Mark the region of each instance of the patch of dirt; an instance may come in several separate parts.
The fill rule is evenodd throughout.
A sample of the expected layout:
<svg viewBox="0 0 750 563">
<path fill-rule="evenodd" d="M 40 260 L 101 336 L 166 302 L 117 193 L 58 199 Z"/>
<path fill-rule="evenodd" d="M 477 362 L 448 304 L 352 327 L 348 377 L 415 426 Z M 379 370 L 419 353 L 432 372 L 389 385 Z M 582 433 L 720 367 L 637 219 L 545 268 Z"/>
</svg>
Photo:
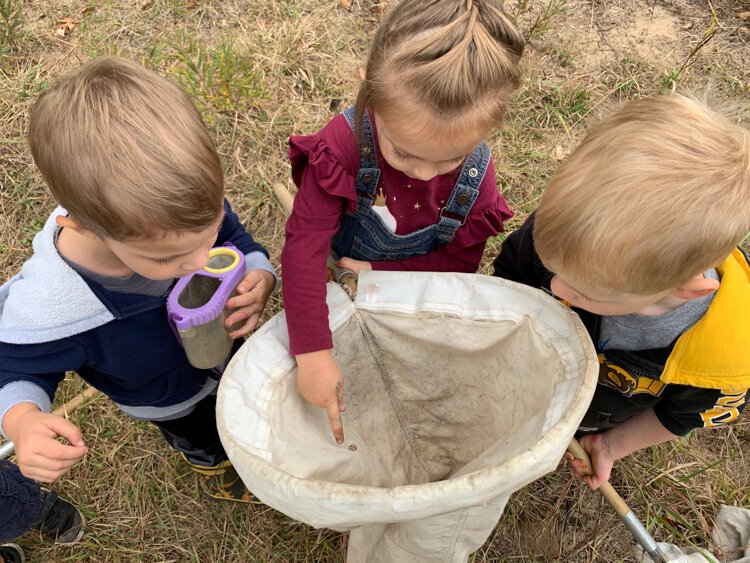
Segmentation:
<svg viewBox="0 0 750 563">
<path fill-rule="evenodd" d="M 580 76 L 594 76 L 607 73 L 607 69 L 637 66 L 658 87 L 669 86 L 669 75 L 691 90 L 719 92 L 722 97 L 750 97 L 750 11 L 750 1 L 709 2 L 694 0 L 612 2 L 573 0 L 562 15 L 558 16 L 549 36 L 544 37 L 543 44 L 556 46 L 569 52 L 568 69 Z M 637 87 L 638 95 L 654 93 L 654 89 Z"/>
<path fill-rule="evenodd" d="M 573 66 L 577 71 L 594 73 L 611 61 L 626 58 L 637 58 L 655 68 L 670 68 L 676 66 L 686 56 L 684 34 L 678 17 L 659 4 L 651 10 L 646 2 L 635 2 L 619 3 L 578 1 L 572 3 L 563 23 L 558 29 L 558 40 L 561 44 L 568 45 L 568 49 L 574 56 Z"/>
</svg>

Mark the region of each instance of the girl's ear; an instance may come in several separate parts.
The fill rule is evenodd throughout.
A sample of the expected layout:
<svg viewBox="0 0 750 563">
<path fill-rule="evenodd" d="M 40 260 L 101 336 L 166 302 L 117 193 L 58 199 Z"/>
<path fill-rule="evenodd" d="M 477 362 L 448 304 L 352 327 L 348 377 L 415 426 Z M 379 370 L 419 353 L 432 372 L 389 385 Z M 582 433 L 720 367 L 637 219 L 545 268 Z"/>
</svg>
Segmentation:
<svg viewBox="0 0 750 563">
<path fill-rule="evenodd" d="M 702 273 L 685 282 L 672 291 L 671 294 L 682 299 L 693 299 L 705 296 L 717 290 L 720 285 L 720 280 L 709 278 L 705 278 Z"/>
<path fill-rule="evenodd" d="M 85 237 L 95 239 L 99 239 L 100 237 L 88 229 L 84 227 L 76 220 L 70 216 L 59 215 L 56 218 L 57 225 L 63 228 L 72 230 Z"/>
</svg>

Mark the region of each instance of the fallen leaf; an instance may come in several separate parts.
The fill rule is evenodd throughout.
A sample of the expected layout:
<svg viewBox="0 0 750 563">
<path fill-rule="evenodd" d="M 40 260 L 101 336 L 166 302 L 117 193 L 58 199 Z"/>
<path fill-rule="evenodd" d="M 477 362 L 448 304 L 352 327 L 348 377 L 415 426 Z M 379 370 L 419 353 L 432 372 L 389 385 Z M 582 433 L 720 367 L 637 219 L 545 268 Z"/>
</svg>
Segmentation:
<svg viewBox="0 0 750 563">
<path fill-rule="evenodd" d="M 750 20 L 750 12 L 741 12 L 739 15 L 740 19 L 745 22 Z"/>
<path fill-rule="evenodd" d="M 351 0 L 340 0 L 340 3 L 341 7 L 347 10 L 351 10 Z"/>
<path fill-rule="evenodd" d="M 65 18 L 58 21 L 57 27 L 55 31 L 56 35 L 61 36 L 65 36 L 70 34 L 74 29 L 79 22 L 72 18 Z"/>
<path fill-rule="evenodd" d="M 687 30 L 692 29 L 693 25 L 693 23 L 691 22 L 687 22 L 689 23 L 686 23 L 681 26 L 683 30 Z"/>
<path fill-rule="evenodd" d="M 198 6 L 198 4 L 196 0 L 188 0 L 186 4 L 186 9 L 191 10 L 196 9 Z"/>
</svg>

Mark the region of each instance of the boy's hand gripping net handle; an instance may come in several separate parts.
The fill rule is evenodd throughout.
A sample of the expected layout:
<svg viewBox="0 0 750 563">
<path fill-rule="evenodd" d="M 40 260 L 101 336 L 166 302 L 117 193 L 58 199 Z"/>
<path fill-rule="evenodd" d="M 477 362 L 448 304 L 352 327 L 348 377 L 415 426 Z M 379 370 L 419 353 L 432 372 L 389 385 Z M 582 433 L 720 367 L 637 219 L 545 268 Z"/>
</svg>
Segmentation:
<svg viewBox="0 0 750 563">
<path fill-rule="evenodd" d="M 328 256 L 327 266 L 333 273 L 336 282 L 342 286 L 352 299 L 355 299 L 357 288 L 357 274 L 350 269 L 337 267 L 332 256 Z M 282 208 L 288 217 L 291 214 L 293 205 L 294 198 L 287 188 L 281 182 L 273 182 L 272 188 Z"/>
<path fill-rule="evenodd" d="M 659 563 L 667 563 L 667 560 L 659 548 L 655 540 L 648 532 L 622 498 L 616 491 L 609 482 L 606 482 L 597 489 L 614 509 L 626 527 L 637 541 L 649 555 L 653 560 Z M 574 437 L 567 448 L 572 455 L 586 464 L 589 470 L 593 473 L 590 459 L 587 453 Z"/>
</svg>

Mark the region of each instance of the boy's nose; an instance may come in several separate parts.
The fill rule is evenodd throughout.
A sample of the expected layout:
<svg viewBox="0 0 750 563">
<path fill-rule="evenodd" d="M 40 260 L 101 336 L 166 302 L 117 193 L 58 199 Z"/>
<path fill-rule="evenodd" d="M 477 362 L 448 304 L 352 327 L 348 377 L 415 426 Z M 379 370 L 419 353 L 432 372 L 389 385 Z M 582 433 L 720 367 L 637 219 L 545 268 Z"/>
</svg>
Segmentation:
<svg viewBox="0 0 750 563">
<path fill-rule="evenodd" d="M 209 252 L 202 252 L 193 257 L 182 266 L 186 269 L 188 269 L 191 271 L 197 271 L 202 269 L 207 266 L 209 259 Z"/>
<path fill-rule="evenodd" d="M 557 275 L 554 275 L 550 282 L 550 289 L 554 295 L 561 299 L 565 300 L 570 302 L 572 297 L 571 293 L 563 282 L 559 278 Z"/>
</svg>

